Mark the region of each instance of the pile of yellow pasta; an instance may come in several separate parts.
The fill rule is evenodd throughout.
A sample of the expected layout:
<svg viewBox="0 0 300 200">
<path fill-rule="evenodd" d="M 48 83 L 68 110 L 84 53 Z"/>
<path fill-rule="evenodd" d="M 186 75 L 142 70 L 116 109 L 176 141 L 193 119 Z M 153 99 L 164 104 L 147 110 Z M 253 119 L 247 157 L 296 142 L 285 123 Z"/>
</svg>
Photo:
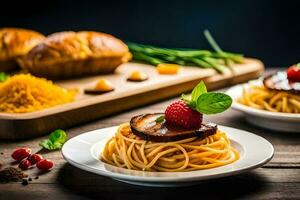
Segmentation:
<svg viewBox="0 0 300 200">
<path fill-rule="evenodd" d="M 13 76 L 4 82 L 0 84 L 0 112 L 17 113 L 22 113 L 35 111 L 40 110 L 61 104 L 73 101 L 75 97 L 76 91 L 69 91 L 56 85 L 52 82 L 42 78 L 35 77 L 31 75 L 27 74 L 19 74 Z"/>
<path fill-rule="evenodd" d="M 269 90 L 269 89 L 262 85 L 250 85 L 249 89 L 244 87 L 244 88 L 242 97 L 238 98 L 238 102 L 245 105 L 255 108 L 274 112 L 295 113 L 300 113 L 300 95 L 293 94 L 288 92 L 282 91 Z"/>
<path fill-rule="evenodd" d="M 218 130 L 215 134 L 207 137 L 203 139 L 198 137 L 194 137 L 182 140 L 170 142 L 156 142 L 143 140 L 132 133 L 129 123 L 125 123 L 120 126 L 115 136 L 108 141 L 100 157 L 101 160 L 109 164 L 123 168 L 145 171 L 156 171 L 169 172 L 188 171 L 213 168 L 229 164 L 239 159 L 239 153 L 230 144 L 230 142 L 225 133 Z"/>
</svg>

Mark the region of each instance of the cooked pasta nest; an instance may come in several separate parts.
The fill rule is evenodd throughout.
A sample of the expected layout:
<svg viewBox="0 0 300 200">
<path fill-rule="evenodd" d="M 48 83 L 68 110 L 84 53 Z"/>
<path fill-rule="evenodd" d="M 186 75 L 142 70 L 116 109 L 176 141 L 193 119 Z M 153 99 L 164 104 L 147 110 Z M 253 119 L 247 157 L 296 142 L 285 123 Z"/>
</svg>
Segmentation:
<svg viewBox="0 0 300 200">
<path fill-rule="evenodd" d="M 263 85 L 258 85 L 252 84 L 248 87 L 244 87 L 243 89 L 243 93 L 241 97 L 237 99 L 237 102 L 253 108 L 270 111 L 273 112 L 294 113 L 299 114 L 300 112 L 300 96 L 295 94 L 290 93 L 285 91 L 281 91 L 271 90 L 267 88 Z"/>
<path fill-rule="evenodd" d="M 101 160 L 109 164 L 123 168 L 146 171 L 178 172 L 183 171 L 187 171 L 207 169 L 227 165 L 239 159 L 239 153 L 230 145 L 230 141 L 224 132 L 218 130 L 216 134 L 207 137 L 203 139 L 196 137 L 186 139 L 172 142 L 157 142 L 147 141 L 140 138 L 132 133 L 128 122 L 124 124 L 120 125 L 114 137 L 113 137 L 107 142 L 103 151 L 100 157 Z"/>
</svg>

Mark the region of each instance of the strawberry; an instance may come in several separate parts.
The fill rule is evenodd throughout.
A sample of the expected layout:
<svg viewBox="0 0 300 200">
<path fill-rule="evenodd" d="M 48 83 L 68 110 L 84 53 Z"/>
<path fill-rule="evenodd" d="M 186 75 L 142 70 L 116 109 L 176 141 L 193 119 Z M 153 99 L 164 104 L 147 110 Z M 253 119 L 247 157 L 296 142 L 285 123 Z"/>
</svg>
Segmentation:
<svg viewBox="0 0 300 200">
<path fill-rule="evenodd" d="M 287 73 L 287 77 L 289 81 L 294 82 L 300 82 L 300 63 L 296 64 L 298 65 L 292 65 L 292 66 L 288 68 Z"/>
<path fill-rule="evenodd" d="M 173 125 L 187 129 L 195 129 L 200 128 L 202 121 L 202 114 L 196 111 L 191 108 L 184 102 L 180 100 L 175 102 L 168 106 L 166 110 L 165 111 L 165 118 L 167 122 Z"/>
<path fill-rule="evenodd" d="M 155 122 L 160 123 L 165 119 L 167 123 L 179 127 L 186 129 L 196 129 L 200 128 L 202 122 L 203 114 L 214 114 L 219 113 L 224 111 L 230 107 L 232 103 L 231 97 L 225 94 L 216 92 L 208 92 L 205 85 L 202 80 L 192 91 L 191 95 L 187 95 L 183 94 L 182 96 L 182 100 L 173 103 L 169 105 L 165 111 L 165 115 L 157 118 Z"/>
</svg>

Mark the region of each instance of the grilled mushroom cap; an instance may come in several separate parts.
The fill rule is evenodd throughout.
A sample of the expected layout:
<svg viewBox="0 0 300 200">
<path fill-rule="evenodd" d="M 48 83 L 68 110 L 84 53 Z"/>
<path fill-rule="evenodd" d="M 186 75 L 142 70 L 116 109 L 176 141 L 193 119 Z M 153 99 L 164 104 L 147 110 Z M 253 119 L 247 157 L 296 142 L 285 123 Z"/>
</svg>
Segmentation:
<svg viewBox="0 0 300 200">
<path fill-rule="evenodd" d="M 195 137 L 205 138 L 206 137 L 215 134 L 217 130 L 217 125 L 212 123 L 202 124 L 200 128 L 193 130 L 188 130 L 176 127 L 170 125 L 164 120 L 161 122 L 156 122 L 156 119 L 164 113 L 154 113 L 152 114 L 144 114 L 133 117 L 130 122 L 131 129 L 134 134 L 146 140 L 158 142 L 167 142 L 180 140 Z"/>
</svg>

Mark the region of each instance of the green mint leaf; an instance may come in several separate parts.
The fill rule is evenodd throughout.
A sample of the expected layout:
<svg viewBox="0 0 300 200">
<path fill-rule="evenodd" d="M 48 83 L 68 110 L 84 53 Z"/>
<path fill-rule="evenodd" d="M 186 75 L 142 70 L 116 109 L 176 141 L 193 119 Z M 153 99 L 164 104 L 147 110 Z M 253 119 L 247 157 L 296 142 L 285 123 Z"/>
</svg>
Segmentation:
<svg viewBox="0 0 300 200">
<path fill-rule="evenodd" d="M 206 86 L 203 81 L 199 81 L 201 82 L 199 83 L 198 84 L 193 90 L 191 94 L 191 98 L 192 102 L 197 102 L 197 100 L 200 96 L 201 95 L 204 93 L 207 93 L 207 89 Z"/>
<path fill-rule="evenodd" d="M 41 146 L 46 149 L 51 150 L 61 149 L 64 143 L 66 142 L 67 136 L 64 130 L 59 129 L 54 131 L 49 135 L 48 139 L 44 140 L 40 143 L 40 147 Z"/>
<path fill-rule="evenodd" d="M 182 94 L 181 96 L 181 100 L 183 100 L 190 108 L 195 109 L 196 105 L 196 102 L 191 100 L 191 95 Z"/>
<path fill-rule="evenodd" d="M 4 72 L 0 72 L 0 82 L 3 82 L 7 80 L 10 76 Z"/>
<path fill-rule="evenodd" d="M 186 102 L 190 102 L 191 100 L 191 96 L 190 95 L 182 94 L 181 97 L 182 100 Z"/>
<path fill-rule="evenodd" d="M 164 115 L 160 115 L 162 116 L 157 117 L 155 120 L 156 123 L 160 123 L 164 121 Z"/>
<path fill-rule="evenodd" d="M 218 93 L 211 92 L 207 93 L 204 93 L 198 98 L 196 108 L 197 111 L 204 114 L 214 114 L 219 113 L 224 111 L 230 107 L 232 103 L 232 101 L 231 97 L 225 94 L 221 93 Z"/>
<path fill-rule="evenodd" d="M 297 68 L 300 68 L 300 63 L 298 63 L 296 64 Z"/>
</svg>

